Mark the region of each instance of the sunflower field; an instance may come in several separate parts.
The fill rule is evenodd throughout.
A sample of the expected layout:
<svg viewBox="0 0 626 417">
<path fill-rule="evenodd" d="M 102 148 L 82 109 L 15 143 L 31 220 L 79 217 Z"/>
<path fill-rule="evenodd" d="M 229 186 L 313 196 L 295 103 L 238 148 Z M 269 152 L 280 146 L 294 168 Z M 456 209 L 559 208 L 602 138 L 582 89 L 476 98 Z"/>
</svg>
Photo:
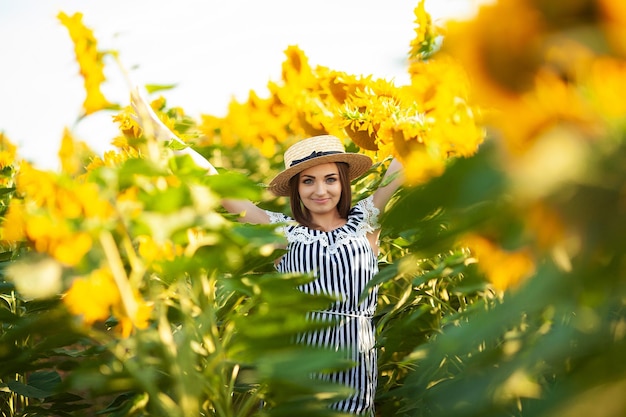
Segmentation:
<svg viewBox="0 0 626 417">
<path fill-rule="evenodd" d="M 501 416 L 618 417 L 626 415 L 626 163 L 626 3 L 613 0 L 501 0 L 481 7 L 473 19 L 434 25 L 421 0 L 415 5 L 415 38 L 407 40 L 407 85 L 309 64 L 305 51 L 294 45 L 286 48 L 281 77 L 242 101 L 232 100 L 224 117 L 203 114 L 196 120 L 159 94 L 169 86 L 145 85 L 153 110 L 187 145 L 163 142 L 139 124 L 130 103 L 112 103 L 103 94 L 105 55 L 80 13 L 57 15 L 72 41 L 86 92 L 81 117 L 109 111 L 120 132 L 111 140 L 117 150 L 98 155 L 66 129 L 61 142 L 59 172 L 39 170 L 23 159 L 9 137 L 0 133 L 0 416 L 222 416 L 340 416 L 327 405 L 348 394 L 343 386 L 311 382 L 310 374 L 352 366 L 334 353 L 292 343 L 295 336 L 318 325 L 305 320 L 309 311 L 325 307 L 332 299 L 300 293 L 297 288 L 311 277 L 277 274 L 272 262 L 283 253 L 274 246 L 281 238 L 273 227 L 240 223 L 219 205 L 222 198 L 246 198 L 274 211 L 288 211 L 287 200 L 270 196 L 263 184 L 282 169 L 282 152 L 299 138 L 328 133 L 343 139 L 348 150 L 371 155 L 376 165 L 354 184 L 356 200 L 366 197 L 379 184 L 392 156 L 404 163 L 406 180 L 382 217 L 380 271 L 372 285 L 380 286 L 376 326 L 379 383 L 375 400 L 378 417 L 482 417 Z M 188 145 L 219 167 L 220 175 L 209 176 L 190 159 L 175 152 Z"/>
</svg>

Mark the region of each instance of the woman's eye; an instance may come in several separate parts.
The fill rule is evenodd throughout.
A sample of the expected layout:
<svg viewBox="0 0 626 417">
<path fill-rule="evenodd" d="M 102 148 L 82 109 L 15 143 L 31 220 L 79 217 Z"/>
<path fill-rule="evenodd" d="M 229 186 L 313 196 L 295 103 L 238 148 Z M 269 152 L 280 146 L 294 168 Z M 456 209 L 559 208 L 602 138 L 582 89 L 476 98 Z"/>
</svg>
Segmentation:
<svg viewBox="0 0 626 417">
<path fill-rule="evenodd" d="M 304 179 L 303 182 L 303 184 L 312 184 L 312 179 Z"/>
<path fill-rule="evenodd" d="M 328 183 L 334 183 L 337 179 L 333 177 L 329 178 L 327 180 Z"/>
</svg>

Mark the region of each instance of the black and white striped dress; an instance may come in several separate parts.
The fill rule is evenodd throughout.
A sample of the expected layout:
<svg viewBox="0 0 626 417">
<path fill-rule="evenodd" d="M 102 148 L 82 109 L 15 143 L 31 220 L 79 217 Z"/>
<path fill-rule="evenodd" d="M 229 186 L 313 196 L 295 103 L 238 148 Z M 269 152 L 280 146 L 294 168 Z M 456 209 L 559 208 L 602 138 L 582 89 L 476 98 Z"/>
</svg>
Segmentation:
<svg viewBox="0 0 626 417">
<path fill-rule="evenodd" d="M 348 370 L 323 376 L 323 378 L 346 385 L 355 390 L 354 396 L 334 404 L 333 408 L 346 412 L 362 415 L 374 415 L 374 399 L 377 380 L 376 355 L 372 317 L 376 309 L 377 289 L 372 289 L 362 303 L 359 299 L 368 283 L 378 271 L 377 258 L 365 234 L 378 228 L 378 210 L 373 204 L 372 197 L 368 197 L 355 205 L 351 210 L 345 225 L 329 232 L 314 230 L 294 223 L 292 219 L 280 213 L 268 212 L 272 223 L 288 223 L 282 230 L 288 241 L 288 250 L 277 266 L 278 271 L 286 273 L 311 273 L 318 278 L 300 288 L 305 292 L 313 294 L 325 294 L 333 296 L 340 300 L 325 310 L 312 313 L 314 319 L 337 321 L 337 325 L 304 335 L 305 342 L 312 345 L 348 351 L 356 366 Z"/>
</svg>

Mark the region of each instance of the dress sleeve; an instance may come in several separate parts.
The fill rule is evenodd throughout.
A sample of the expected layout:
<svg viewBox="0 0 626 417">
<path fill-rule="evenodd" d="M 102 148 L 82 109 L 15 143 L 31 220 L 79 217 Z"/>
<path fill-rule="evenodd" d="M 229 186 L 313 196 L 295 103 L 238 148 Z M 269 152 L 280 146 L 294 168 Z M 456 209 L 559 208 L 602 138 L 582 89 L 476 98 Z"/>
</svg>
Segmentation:
<svg viewBox="0 0 626 417">
<path fill-rule="evenodd" d="M 380 212 L 378 208 L 374 204 L 373 200 L 373 196 L 370 196 L 358 202 L 356 206 L 362 211 L 363 215 L 363 221 L 373 230 L 379 229 L 381 227 L 379 223 L 378 219 Z"/>
<path fill-rule="evenodd" d="M 283 223 L 291 221 L 289 217 L 282 213 L 265 210 L 265 212 L 268 216 L 270 220 L 270 224 Z"/>
<path fill-rule="evenodd" d="M 293 226 L 288 225 L 294 220 L 282 213 L 265 210 L 265 211 L 268 216 L 270 220 L 270 224 L 279 224 L 275 231 L 285 236 L 285 238 L 288 238 L 289 231 Z"/>
</svg>

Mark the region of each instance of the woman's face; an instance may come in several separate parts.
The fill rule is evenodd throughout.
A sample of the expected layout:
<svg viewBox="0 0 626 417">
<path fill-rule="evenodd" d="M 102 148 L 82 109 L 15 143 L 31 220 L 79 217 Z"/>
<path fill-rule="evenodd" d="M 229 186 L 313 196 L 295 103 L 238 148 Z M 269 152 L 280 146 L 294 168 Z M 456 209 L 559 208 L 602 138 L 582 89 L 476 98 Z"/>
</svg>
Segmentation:
<svg viewBox="0 0 626 417">
<path fill-rule="evenodd" d="M 342 187 L 336 163 L 332 162 L 314 166 L 301 172 L 299 176 L 298 189 L 301 200 L 306 208 L 310 211 L 312 215 L 319 214 L 324 214 L 336 209 L 338 203 L 342 192 Z"/>
</svg>

